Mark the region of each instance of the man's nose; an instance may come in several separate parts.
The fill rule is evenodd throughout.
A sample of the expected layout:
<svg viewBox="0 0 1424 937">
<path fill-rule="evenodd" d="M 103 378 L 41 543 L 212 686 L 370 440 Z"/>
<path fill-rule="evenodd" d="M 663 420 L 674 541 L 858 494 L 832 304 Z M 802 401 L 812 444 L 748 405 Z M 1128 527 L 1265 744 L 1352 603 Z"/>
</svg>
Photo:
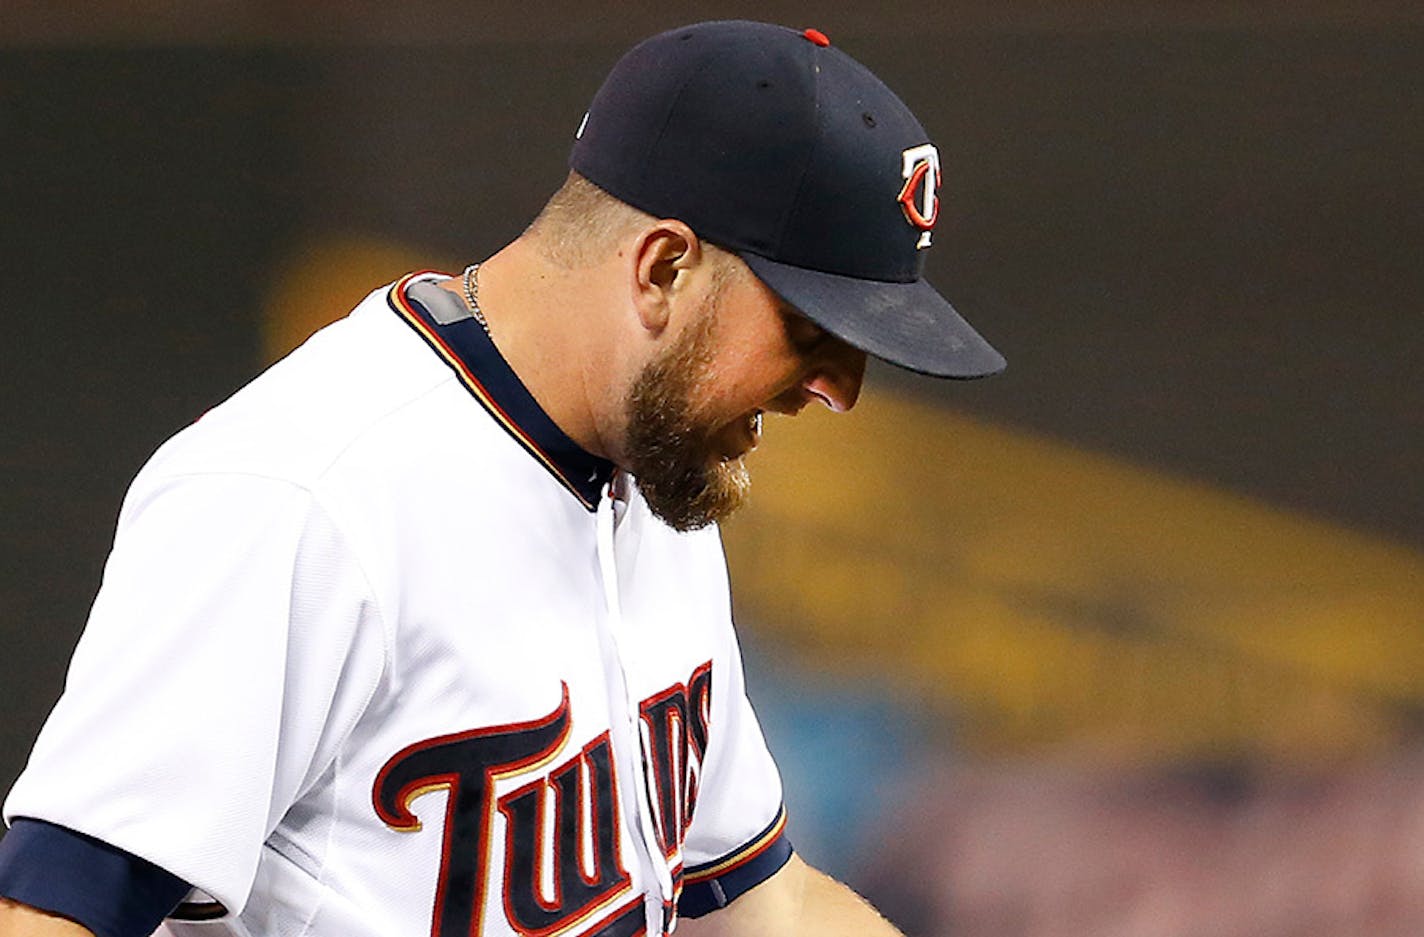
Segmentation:
<svg viewBox="0 0 1424 937">
<path fill-rule="evenodd" d="M 862 385 L 866 363 L 866 353 L 838 339 L 833 339 L 808 374 L 802 386 L 805 392 L 819 399 L 833 412 L 847 412 L 855 405 Z"/>
</svg>

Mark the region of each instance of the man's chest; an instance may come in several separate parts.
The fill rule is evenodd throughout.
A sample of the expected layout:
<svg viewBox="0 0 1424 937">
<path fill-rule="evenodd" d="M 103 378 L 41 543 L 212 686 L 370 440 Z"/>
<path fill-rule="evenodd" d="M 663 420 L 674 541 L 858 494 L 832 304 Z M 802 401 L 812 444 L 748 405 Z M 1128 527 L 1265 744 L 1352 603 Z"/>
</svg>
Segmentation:
<svg viewBox="0 0 1424 937">
<path fill-rule="evenodd" d="M 349 903 L 388 917 L 372 933 L 618 935 L 658 929 L 681 891 L 682 845 L 695 813 L 703 760 L 715 726 L 711 724 L 713 680 L 725 641 L 725 598 L 716 602 L 720 572 L 676 571 L 677 557 L 644 555 L 634 541 L 600 558 L 598 545 L 565 544 L 553 553 L 527 549 L 489 551 L 466 578 L 425 585 L 403 605 L 389 670 L 365 717 L 344 746 L 338 769 L 307 796 L 330 804 L 335 823 L 279 831 L 301 855 L 321 856 L 318 874 L 342 893 L 320 901 L 332 913 Z"/>
</svg>

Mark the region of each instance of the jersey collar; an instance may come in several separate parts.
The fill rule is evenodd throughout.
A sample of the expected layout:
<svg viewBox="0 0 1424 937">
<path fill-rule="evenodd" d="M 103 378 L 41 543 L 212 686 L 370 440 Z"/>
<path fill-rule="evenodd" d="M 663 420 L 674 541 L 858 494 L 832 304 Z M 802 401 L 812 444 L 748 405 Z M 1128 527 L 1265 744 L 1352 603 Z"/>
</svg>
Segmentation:
<svg viewBox="0 0 1424 937">
<path fill-rule="evenodd" d="M 458 296 L 433 285 L 447 275 L 426 271 L 409 274 L 391 287 L 387 302 L 454 372 L 461 383 L 504 429 L 589 510 L 594 510 L 616 467 L 609 461 L 590 454 L 568 437 L 541 408 Z"/>
</svg>

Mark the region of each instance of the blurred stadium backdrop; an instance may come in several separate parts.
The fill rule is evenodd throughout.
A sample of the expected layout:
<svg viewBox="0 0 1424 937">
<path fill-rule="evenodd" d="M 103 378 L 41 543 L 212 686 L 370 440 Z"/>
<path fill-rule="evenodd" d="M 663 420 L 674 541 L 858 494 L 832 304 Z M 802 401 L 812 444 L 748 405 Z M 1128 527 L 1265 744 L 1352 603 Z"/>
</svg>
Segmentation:
<svg viewBox="0 0 1424 937">
<path fill-rule="evenodd" d="M 946 169 L 930 277 L 1010 358 L 1010 371 L 982 384 L 935 384 L 876 368 L 855 414 L 770 420 L 750 507 L 725 530 L 753 692 L 787 779 L 794 837 L 809 858 L 866 891 L 914 937 L 1095 934 L 1391 937 L 1424 932 L 1424 13 L 1406 3 L 870 3 L 828 14 L 807 3 L 616 4 L 405 3 L 56 4 L 10 0 L 0 7 L 0 255 L 7 278 L 0 461 L 0 787 L 8 788 L 54 697 L 98 580 L 124 485 L 156 445 L 368 292 L 412 268 L 456 269 L 513 238 L 563 176 L 568 141 L 604 70 L 637 37 L 693 19 L 740 16 L 820 28 L 899 90 L 934 135 Z"/>
</svg>

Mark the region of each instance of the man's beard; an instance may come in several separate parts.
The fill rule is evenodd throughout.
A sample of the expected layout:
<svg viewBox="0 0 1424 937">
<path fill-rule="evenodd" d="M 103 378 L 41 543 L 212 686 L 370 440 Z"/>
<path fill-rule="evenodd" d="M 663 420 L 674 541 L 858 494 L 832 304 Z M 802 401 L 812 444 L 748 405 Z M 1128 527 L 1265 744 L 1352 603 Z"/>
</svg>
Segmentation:
<svg viewBox="0 0 1424 937">
<path fill-rule="evenodd" d="M 640 492 L 654 514 L 679 532 L 694 530 L 724 519 L 744 502 L 751 482 L 743 457 L 724 461 L 713 452 L 711 437 L 717 427 L 703 425 L 695 420 L 694 404 L 710 377 L 710 355 L 717 297 L 713 296 L 702 311 L 702 319 L 677 345 L 646 366 L 632 386 L 627 401 L 628 424 L 626 444 L 627 467 L 636 478 Z"/>
</svg>

